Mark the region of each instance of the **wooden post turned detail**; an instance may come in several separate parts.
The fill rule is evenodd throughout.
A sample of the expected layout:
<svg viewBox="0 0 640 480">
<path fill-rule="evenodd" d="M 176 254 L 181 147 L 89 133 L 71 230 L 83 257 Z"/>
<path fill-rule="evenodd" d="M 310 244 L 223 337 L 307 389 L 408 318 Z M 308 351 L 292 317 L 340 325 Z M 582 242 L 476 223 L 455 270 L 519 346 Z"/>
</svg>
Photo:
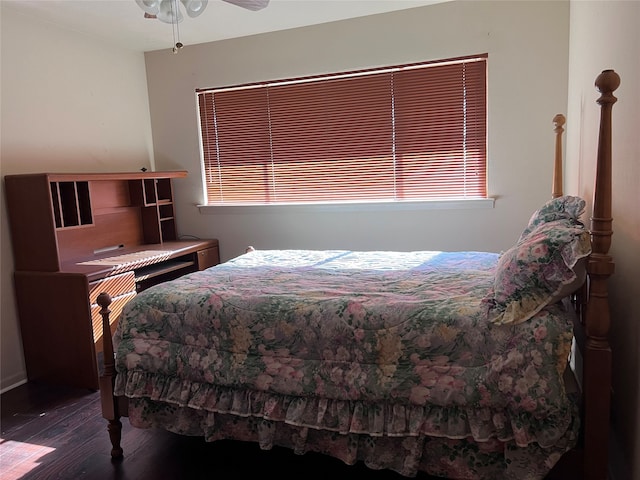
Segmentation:
<svg viewBox="0 0 640 480">
<path fill-rule="evenodd" d="M 609 341 L 610 319 L 607 280 L 614 271 L 614 264 L 612 258 L 608 253 L 611 243 L 612 233 L 612 178 L 611 137 L 612 127 L 611 118 L 612 106 L 617 100 L 613 93 L 620 85 L 620 77 L 612 70 L 604 70 L 596 79 L 595 84 L 601 95 L 596 102 L 601 106 L 593 211 L 591 219 L 591 238 L 592 250 L 587 267 L 589 278 L 589 287 L 585 326 L 586 330 L 584 394 L 584 412 L 585 420 L 584 431 L 585 451 L 584 466 L 585 478 L 603 480 L 607 479 L 608 461 L 608 446 L 611 393 L 611 371 L 612 365 Z"/>
<path fill-rule="evenodd" d="M 121 438 L 122 424 L 120 420 L 121 415 L 117 399 L 114 395 L 114 385 L 116 372 L 115 367 L 114 349 L 111 334 L 109 316 L 112 311 L 108 308 L 112 301 L 110 294 L 102 292 L 97 298 L 97 303 L 101 307 L 100 314 L 102 318 L 103 336 L 103 362 L 104 370 L 100 377 L 100 389 L 102 412 L 103 417 L 109 422 L 107 428 L 112 445 L 111 454 L 112 458 L 119 458 L 123 456 L 123 451 L 120 444 Z"/>
<path fill-rule="evenodd" d="M 564 131 L 564 127 L 566 120 L 565 116 L 561 114 L 554 115 L 553 122 L 555 126 L 554 131 L 556 133 L 555 142 L 555 155 L 553 175 L 553 181 L 552 198 L 556 198 L 563 195 L 563 166 L 562 143 L 562 135 Z"/>
<path fill-rule="evenodd" d="M 612 232 L 612 174 L 611 141 L 612 122 L 611 118 L 612 106 L 617 100 L 613 93 L 618 87 L 620 83 L 620 77 L 612 70 L 605 70 L 596 78 L 596 86 L 601 93 L 600 98 L 596 101 L 601 107 L 601 114 L 596 167 L 596 182 L 594 190 L 593 211 L 591 219 L 591 236 L 592 252 L 588 264 L 588 272 L 590 276 L 590 299 L 586 322 L 587 334 L 593 348 L 609 349 L 608 337 L 610 325 L 608 302 L 607 278 L 614 272 L 614 263 L 608 254 L 611 243 Z"/>
</svg>

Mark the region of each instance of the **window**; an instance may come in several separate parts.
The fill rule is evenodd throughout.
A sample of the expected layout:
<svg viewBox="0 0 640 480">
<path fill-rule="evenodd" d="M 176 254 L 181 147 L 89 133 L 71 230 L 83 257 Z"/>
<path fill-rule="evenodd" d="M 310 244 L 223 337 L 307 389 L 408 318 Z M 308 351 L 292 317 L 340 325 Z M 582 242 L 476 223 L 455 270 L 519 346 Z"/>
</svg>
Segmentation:
<svg viewBox="0 0 640 480">
<path fill-rule="evenodd" d="M 203 157 L 208 205 L 344 202 L 408 201 L 442 199 L 471 199 L 486 198 L 486 55 L 476 57 L 379 69 L 224 88 L 197 91 Z"/>
</svg>

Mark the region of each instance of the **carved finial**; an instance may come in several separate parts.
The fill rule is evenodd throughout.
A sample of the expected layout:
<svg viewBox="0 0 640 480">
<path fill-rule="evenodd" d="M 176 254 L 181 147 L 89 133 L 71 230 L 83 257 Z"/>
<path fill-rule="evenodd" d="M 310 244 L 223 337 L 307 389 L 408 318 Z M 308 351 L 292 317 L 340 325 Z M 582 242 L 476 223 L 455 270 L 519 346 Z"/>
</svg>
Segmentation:
<svg viewBox="0 0 640 480">
<path fill-rule="evenodd" d="M 100 305 L 103 309 L 108 307 L 111 303 L 112 301 L 111 297 L 108 293 L 104 292 L 103 292 L 98 295 L 97 300 L 98 305 Z"/>
<path fill-rule="evenodd" d="M 608 69 L 602 71 L 602 73 L 596 78 L 595 85 L 598 90 L 602 95 L 596 102 L 601 105 L 604 103 L 615 103 L 617 99 L 612 93 L 620 86 L 620 77 L 614 70 Z"/>
<path fill-rule="evenodd" d="M 554 116 L 553 121 L 555 128 L 556 134 L 558 131 L 558 129 L 562 129 L 566 122 L 566 117 L 562 114 L 558 114 Z"/>
</svg>

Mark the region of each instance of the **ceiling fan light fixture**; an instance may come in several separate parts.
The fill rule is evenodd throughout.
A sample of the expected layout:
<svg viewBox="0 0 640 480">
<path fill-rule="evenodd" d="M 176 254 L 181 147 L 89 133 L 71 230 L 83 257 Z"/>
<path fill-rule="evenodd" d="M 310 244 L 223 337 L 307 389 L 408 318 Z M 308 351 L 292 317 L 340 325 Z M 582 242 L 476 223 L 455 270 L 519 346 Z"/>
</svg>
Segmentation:
<svg viewBox="0 0 640 480">
<path fill-rule="evenodd" d="M 160 9 L 160 0 L 135 0 L 138 5 L 145 13 L 153 16 L 158 14 Z"/>
<path fill-rule="evenodd" d="M 186 12 L 188 16 L 193 18 L 199 16 L 204 10 L 208 4 L 208 0 L 181 0 L 181 1 L 185 8 Z"/>
<path fill-rule="evenodd" d="M 147 18 L 157 19 L 165 23 L 172 24 L 172 28 L 174 44 L 172 50 L 175 55 L 184 46 L 180 40 L 180 33 L 178 25 L 183 19 L 180 4 L 183 6 L 188 16 L 193 18 L 202 14 L 208 4 L 208 0 L 135 0 L 138 5 L 144 12 L 144 17 Z M 223 0 L 234 5 L 253 11 L 260 10 L 268 6 L 269 0 Z"/>
<path fill-rule="evenodd" d="M 188 16 L 193 18 L 199 16 L 204 10 L 208 4 L 208 0 L 175 0 L 135 0 L 139 7 L 145 12 L 145 16 L 152 18 L 157 18 L 165 23 L 176 23 L 181 21 L 183 17 L 179 6 L 180 2 L 184 7 Z"/>
<path fill-rule="evenodd" d="M 181 12 L 178 6 L 177 0 L 161 0 L 158 14 L 157 15 L 157 19 L 165 23 L 176 24 L 182 21 L 183 17 Z"/>
<path fill-rule="evenodd" d="M 268 6 L 270 0 L 223 0 L 234 5 L 236 5 L 249 10 L 255 11 L 260 10 Z"/>
<path fill-rule="evenodd" d="M 183 17 L 179 7 L 180 2 L 184 7 L 188 16 L 193 18 L 202 14 L 208 4 L 208 0 L 135 0 L 138 5 L 145 13 L 145 18 L 156 18 L 165 23 L 170 23 L 175 24 L 181 21 Z M 270 0 L 223 0 L 228 3 L 253 11 L 260 10 L 268 6 Z"/>
</svg>

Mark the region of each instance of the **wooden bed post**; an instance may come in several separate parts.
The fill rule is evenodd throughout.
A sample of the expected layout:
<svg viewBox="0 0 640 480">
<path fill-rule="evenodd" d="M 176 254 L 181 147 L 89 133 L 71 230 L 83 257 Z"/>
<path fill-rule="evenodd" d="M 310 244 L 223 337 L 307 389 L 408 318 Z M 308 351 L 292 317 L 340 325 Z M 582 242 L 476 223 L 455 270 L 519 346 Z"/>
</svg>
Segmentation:
<svg viewBox="0 0 640 480">
<path fill-rule="evenodd" d="M 562 135 L 564 131 L 563 127 L 566 120 L 565 116 L 561 114 L 556 114 L 553 119 L 553 122 L 555 126 L 554 131 L 556 133 L 555 142 L 555 155 L 553 175 L 553 179 L 552 198 L 556 198 L 563 195 L 563 165 L 562 161 L 563 157 L 562 146 Z"/>
<path fill-rule="evenodd" d="M 595 84 L 601 95 L 597 102 L 601 107 L 601 113 L 597 157 L 597 167 L 593 209 L 591 221 L 591 236 L 592 250 L 587 267 L 589 278 L 588 304 L 586 310 L 586 329 L 584 395 L 584 473 L 586 479 L 603 480 L 607 479 L 612 359 L 609 341 L 610 317 L 608 298 L 607 280 L 614 271 L 614 262 L 608 254 L 612 235 L 612 221 L 611 210 L 612 202 L 611 133 L 612 129 L 611 118 L 612 106 L 617 100 L 613 93 L 620 85 L 620 77 L 612 70 L 604 70 L 596 79 Z"/>
<path fill-rule="evenodd" d="M 103 322 L 103 354 L 104 370 L 100 376 L 99 382 L 101 399 L 102 413 L 103 418 L 108 420 L 108 430 L 112 446 L 111 454 L 112 458 L 119 458 L 123 456 L 123 451 L 120 444 L 121 438 L 122 424 L 120 420 L 121 414 L 119 406 L 119 400 L 114 396 L 115 366 L 114 350 L 112 341 L 109 317 L 111 312 L 108 308 L 112 301 L 110 295 L 103 292 L 97 298 L 97 302 L 101 308 L 100 312 Z"/>
</svg>

